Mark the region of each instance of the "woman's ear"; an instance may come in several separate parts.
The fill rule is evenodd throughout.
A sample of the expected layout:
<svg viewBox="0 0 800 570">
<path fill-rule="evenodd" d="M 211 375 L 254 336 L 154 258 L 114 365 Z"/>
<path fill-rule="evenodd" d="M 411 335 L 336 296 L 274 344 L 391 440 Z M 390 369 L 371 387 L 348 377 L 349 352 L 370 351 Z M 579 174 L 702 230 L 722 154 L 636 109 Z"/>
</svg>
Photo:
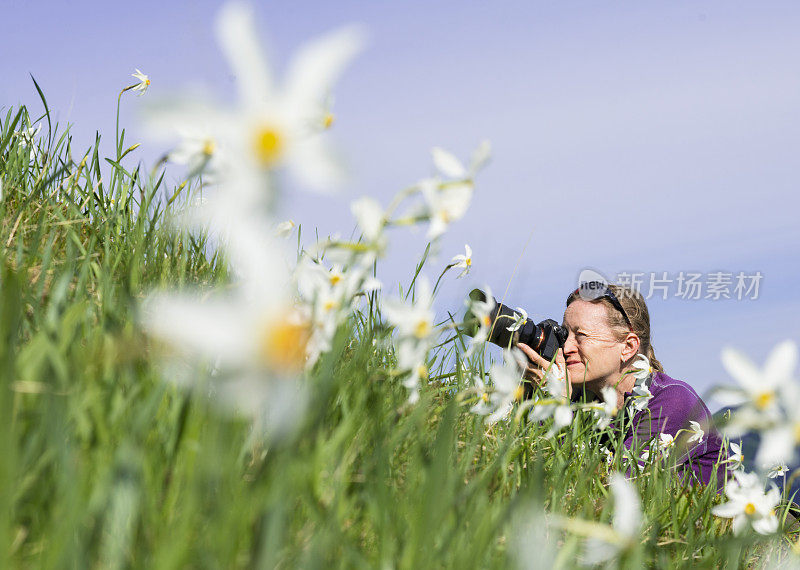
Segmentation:
<svg viewBox="0 0 800 570">
<path fill-rule="evenodd" d="M 636 334 L 631 332 L 627 336 L 624 342 L 624 347 L 621 354 L 621 359 L 624 363 L 631 359 L 638 353 L 640 345 L 640 339 Z"/>
</svg>

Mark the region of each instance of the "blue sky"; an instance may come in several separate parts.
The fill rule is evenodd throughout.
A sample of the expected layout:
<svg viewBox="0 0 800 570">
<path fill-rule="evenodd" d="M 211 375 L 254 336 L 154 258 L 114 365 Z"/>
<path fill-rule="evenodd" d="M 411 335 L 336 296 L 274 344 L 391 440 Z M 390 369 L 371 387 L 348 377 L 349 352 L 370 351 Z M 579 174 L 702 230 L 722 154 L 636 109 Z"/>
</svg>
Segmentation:
<svg viewBox="0 0 800 570">
<path fill-rule="evenodd" d="M 367 193 L 386 203 L 397 190 L 431 173 L 429 149 L 438 144 L 464 157 L 484 138 L 493 142 L 494 160 L 480 177 L 471 210 L 443 239 L 437 262 L 427 272 L 434 280 L 440 268 L 468 242 L 474 250 L 474 270 L 466 279 L 446 281 L 438 303 L 441 310 L 458 308 L 460 296 L 474 286 L 489 284 L 495 292 L 508 289 L 507 302 L 525 307 L 537 319 L 562 316 L 564 299 L 586 266 L 612 276 L 620 272 L 761 272 L 763 276 L 758 300 L 650 300 L 654 347 L 669 373 L 703 390 L 728 379 L 719 362 L 720 347 L 732 344 L 762 362 L 770 347 L 785 338 L 800 339 L 799 252 L 797 161 L 800 145 L 800 3 L 671 2 L 325 2 L 279 1 L 256 3 L 256 12 L 270 56 L 280 72 L 294 49 L 308 39 L 347 23 L 361 23 L 369 33 L 369 45 L 342 77 L 335 94 L 335 137 L 351 168 L 352 179 L 344 193 L 327 197 L 288 187 L 281 214 L 323 234 L 352 230 L 348 201 Z M 6 2 L 0 45 L 5 60 L 0 106 L 24 104 L 41 109 L 28 73 L 35 75 L 57 119 L 73 124 L 74 145 L 88 148 L 96 130 L 112 140 L 116 96 L 136 66 L 152 77 L 152 88 L 144 98 L 123 98 L 122 122 L 130 142 L 144 143 L 132 159 L 151 163 L 167 149 L 137 126 L 141 102 L 193 86 L 204 86 L 224 100 L 230 100 L 234 81 L 213 40 L 213 22 L 218 2 L 11 2 Z M 387 285 L 408 279 L 425 243 L 423 231 L 409 237 L 399 232 L 381 270 Z"/>
</svg>

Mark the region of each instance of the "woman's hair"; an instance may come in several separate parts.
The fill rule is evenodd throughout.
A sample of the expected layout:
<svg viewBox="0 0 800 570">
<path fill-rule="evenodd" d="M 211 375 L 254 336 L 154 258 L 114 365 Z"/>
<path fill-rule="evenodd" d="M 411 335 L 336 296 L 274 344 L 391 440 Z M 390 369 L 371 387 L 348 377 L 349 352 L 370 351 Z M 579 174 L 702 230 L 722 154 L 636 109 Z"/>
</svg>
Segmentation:
<svg viewBox="0 0 800 570">
<path fill-rule="evenodd" d="M 656 357 L 651 342 L 650 320 L 648 310 L 643 296 L 637 291 L 620 285 L 611 284 L 607 287 L 612 291 L 623 308 L 630 322 L 630 329 L 622 314 L 607 297 L 600 297 L 589 302 L 602 303 L 606 308 L 606 313 L 609 325 L 623 336 L 630 330 L 639 337 L 640 341 L 639 353 L 644 354 L 648 359 L 653 369 L 664 373 L 663 367 Z M 567 306 L 580 296 L 577 289 L 567 298 Z"/>
</svg>

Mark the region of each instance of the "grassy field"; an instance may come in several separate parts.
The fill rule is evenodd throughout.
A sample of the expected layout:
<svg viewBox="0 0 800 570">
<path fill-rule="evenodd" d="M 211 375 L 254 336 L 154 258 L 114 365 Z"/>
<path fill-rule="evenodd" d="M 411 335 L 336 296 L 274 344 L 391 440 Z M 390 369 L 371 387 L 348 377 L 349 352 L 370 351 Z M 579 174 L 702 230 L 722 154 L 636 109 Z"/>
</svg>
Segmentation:
<svg viewBox="0 0 800 570">
<path fill-rule="evenodd" d="M 431 568 L 569 568 L 588 564 L 596 552 L 607 551 L 609 567 L 730 568 L 797 563 L 791 552 L 796 536 L 783 530 L 764 537 L 749 529 L 734 535 L 728 519 L 715 518 L 710 508 L 725 501 L 714 489 L 692 486 L 655 456 L 624 486 L 617 476 L 639 470 L 622 451 L 606 455 L 605 445 L 620 451 L 621 432 L 597 428 L 595 411 L 576 406 L 571 424 L 554 430 L 553 420 L 529 421 L 516 403 L 506 418 L 491 424 L 474 407 L 491 390 L 481 349 L 464 359 L 468 341 L 445 322 L 425 337 L 421 373 L 407 368 L 400 353 L 402 325 L 390 318 L 391 296 L 360 286 L 330 328 L 314 365 L 287 373 L 275 373 L 275 361 L 258 369 L 253 398 L 290 416 L 285 430 L 266 429 L 256 413 L 243 413 L 243 404 L 219 406 L 231 377 L 213 358 L 186 354 L 148 329 L 147 302 L 155 292 L 191 291 L 205 296 L 242 289 L 243 280 L 228 251 L 199 231 L 174 223 L 174 215 L 196 204 L 199 182 L 195 177 L 177 188 L 165 188 L 163 168 L 146 173 L 119 132 L 113 158 L 99 155 L 99 141 L 87 151 L 71 147 L 69 130 L 51 123 L 46 113 L 32 118 L 25 107 L 6 109 L 0 119 L 0 318 L 2 385 L 0 395 L 0 554 L 3 568 Z M 417 275 L 444 271 L 422 258 L 405 296 L 422 297 Z M 303 401 L 280 400 L 277 377 L 302 387 Z M 429 222 L 433 215 L 395 218 L 395 226 Z M 441 313 L 463 314 L 463 307 L 439 307 Z M 788 514 L 785 500 L 775 511 L 781 522 Z M 356 256 L 364 240 L 347 245 Z M 380 275 L 380 260 L 370 267 Z"/>
</svg>

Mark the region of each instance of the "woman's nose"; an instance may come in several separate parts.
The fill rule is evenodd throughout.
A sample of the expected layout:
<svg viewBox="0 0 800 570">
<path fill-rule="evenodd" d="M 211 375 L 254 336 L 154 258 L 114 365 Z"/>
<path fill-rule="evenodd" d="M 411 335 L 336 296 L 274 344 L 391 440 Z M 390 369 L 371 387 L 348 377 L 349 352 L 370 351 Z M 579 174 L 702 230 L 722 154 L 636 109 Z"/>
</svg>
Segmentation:
<svg viewBox="0 0 800 570">
<path fill-rule="evenodd" d="M 577 344 L 575 340 L 574 335 L 569 334 L 565 342 L 563 349 L 565 354 L 577 351 Z"/>
</svg>

